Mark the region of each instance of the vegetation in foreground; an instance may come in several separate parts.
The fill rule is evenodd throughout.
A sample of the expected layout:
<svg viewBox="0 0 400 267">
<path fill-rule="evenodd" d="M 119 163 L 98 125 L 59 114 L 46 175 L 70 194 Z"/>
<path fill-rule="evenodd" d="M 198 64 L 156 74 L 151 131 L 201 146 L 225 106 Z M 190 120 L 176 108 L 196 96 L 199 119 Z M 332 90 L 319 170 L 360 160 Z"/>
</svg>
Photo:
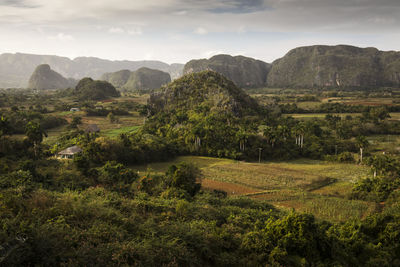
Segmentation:
<svg viewBox="0 0 400 267">
<path fill-rule="evenodd" d="M 244 94 L 226 79 L 216 74 L 206 72 L 186 77 L 164 88 L 172 96 L 192 92 L 192 98 L 171 98 L 165 114 L 157 109 L 157 100 L 150 108 L 151 115 L 141 129 L 129 128 L 106 138 L 103 133 L 87 133 L 80 128 L 91 117 L 114 124 L 145 113 L 142 106 L 112 99 L 97 110 L 97 104 L 63 92 L 54 92 L 56 98 L 69 99 L 70 103 L 39 105 L 42 95 L 24 98 L 24 94 L 5 94 L 0 124 L 0 263 L 7 266 L 36 265 L 76 265 L 201 266 L 263 266 L 267 265 L 286 266 L 328 265 L 337 266 L 388 266 L 400 264 L 398 191 L 400 178 L 399 162 L 396 153 L 382 154 L 374 144 L 371 134 L 393 134 L 399 131 L 398 123 L 389 120 L 388 107 L 372 107 L 351 118 L 332 115 L 309 122 L 281 116 L 274 106 L 259 106 L 253 99 L 237 97 Z M 143 166 L 151 162 L 171 160 L 175 155 L 225 156 L 231 159 L 201 158 L 203 166 L 174 162 L 154 173 Z M 52 158 L 54 153 L 72 145 L 78 145 L 84 150 L 71 161 L 62 161 Z M 237 161 L 301 158 L 309 159 L 280 163 L 257 164 Z M 232 196 L 226 185 L 249 189 L 245 197 Z M 82 117 L 68 111 L 67 105 L 73 103 L 82 107 Z M 46 130 L 66 127 L 64 131 L 45 140 Z M 63 122 L 46 128 L 42 125 L 51 116 Z M 277 207 L 287 207 L 313 214 L 301 213 Z M 265 172 L 268 167 L 274 175 Z M 65 112 L 66 119 L 58 115 Z"/>
</svg>

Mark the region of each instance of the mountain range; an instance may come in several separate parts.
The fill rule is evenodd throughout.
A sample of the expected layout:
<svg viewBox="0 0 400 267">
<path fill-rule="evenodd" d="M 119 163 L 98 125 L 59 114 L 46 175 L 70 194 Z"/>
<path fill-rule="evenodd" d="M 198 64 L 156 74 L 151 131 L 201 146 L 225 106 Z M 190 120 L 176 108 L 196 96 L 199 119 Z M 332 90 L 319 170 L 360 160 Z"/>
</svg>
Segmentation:
<svg viewBox="0 0 400 267">
<path fill-rule="evenodd" d="M 27 87 L 30 76 L 38 65 L 45 64 L 50 65 L 52 69 L 66 78 L 72 78 L 78 80 L 84 77 L 90 77 L 94 79 L 99 79 L 103 73 L 110 72 L 114 72 L 123 69 L 134 71 L 142 67 L 147 67 L 153 69 L 157 69 L 169 73 L 173 79 L 182 76 L 183 64 L 169 64 L 159 61 L 130 61 L 126 60 L 120 61 L 114 61 L 91 57 L 79 57 L 72 60 L 66 57 L 55 56 L 51 55 L 39 55 L 18 53 L 12 54 L 10 53 L 0 54 L 0 88 L 23 87 Z"/>
<path fill-rule="evenodd" d="M 381 51 L 375 48 L 362 48 L 346 45 L 328 46 L 321 45 L 293 48 L 286 55 L 270 64 L 256 59 L 242 56 L 218 55 L 214 56 L 209 59 L 190 60 L 186 65 L 180 64 L 168 64 L 158 61 L 113 61 L 96 58 L 79 57 L 73 60 L 64 57 L 23 54 L 0 54 L 0 88 L 15 87 L 26 87 L 30 76 L 36 67 L 41 64 L 48 64 L 55 71 L 67 78 L 79 79 L 83 77 L 91 77 L 98 80 L 104 73 L 118 72 L 112 77 L 119 83 L 127 83 L 131 72 L 143 67 L 168 72 L 173 80 L 185 74 L 211 70 L 219 73 L 234 82 L 236 86 L 244 88 L 271 87 L 280 88 L 355 88 L 400 87 L 400 52 L 392 51 Z M 117 87 L 121 86 L 110 81 Z M 106 81 L 108 76 L 103 76 Z"/>
</svg>

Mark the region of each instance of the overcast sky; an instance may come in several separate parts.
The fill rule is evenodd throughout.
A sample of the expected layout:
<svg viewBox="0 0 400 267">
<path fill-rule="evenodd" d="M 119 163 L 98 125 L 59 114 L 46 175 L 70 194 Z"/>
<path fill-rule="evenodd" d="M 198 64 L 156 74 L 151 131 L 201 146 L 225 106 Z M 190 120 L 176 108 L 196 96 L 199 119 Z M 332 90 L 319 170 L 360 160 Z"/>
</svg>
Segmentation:
<svg viewBox="0 0 400 267">
<path fill-rule="evenodd" d="M 79 56 L 92 56 L 109 59 L 141 60 L 146 59 L 162 60 L 168 63 L 178 62 L 183 63 L 195 58 L 207 58 L 213 55 L 222 53 L 249 56 L 269 62 L 281 57 L 291 49 L 300 46 L 319 44 L 346 44 L 364 47 L 376 47 L 382 50 L 400 50 L 400 0 L 204 0 L 0 0 L 0 53 L 15 52 L 58 55 L 73 58 Z"/>
</svg>

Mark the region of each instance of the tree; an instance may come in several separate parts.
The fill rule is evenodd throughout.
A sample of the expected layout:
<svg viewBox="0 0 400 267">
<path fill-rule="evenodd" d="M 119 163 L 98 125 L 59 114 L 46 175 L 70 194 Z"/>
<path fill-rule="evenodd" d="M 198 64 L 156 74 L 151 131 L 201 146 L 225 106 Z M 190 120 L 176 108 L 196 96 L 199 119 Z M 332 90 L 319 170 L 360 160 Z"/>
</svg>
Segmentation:
<svg viewBox="0 0 400 267">
<path fill-rule="evenodd" d="M 201 184 L 196 181 L 201 177 L 201 173 L 199 169 L 193 165 L 185 162 L 182 162 L 176 165 L 171 165 L 166 173 L 167 181 L 170 187 L 173 187 L 185 190 L 192 196 L 193 196 L 200 190 Z"/>
<path fill-rule="evenodd" d="M 277 138 L 276 131 L 275 129 L 269 126 L 265 126 L 264 128 L 263 126 L 263 135 L 268 141 L 270 143 L 272 148 L 273 148 Z"/>
<path fill-rule="evenodd" d="M 337 115 L 335 115 L 327 114 L 325 117 L 326 122 L 327 120 L 328 125 L 331 129 L 335 129 L 336 126 L 339 121 L 341 121 L 341 117 Z"/>
<path fill-rule="evenodd" d="M 43 136 L 47 137 L 47 133 L 42 129 L 39 123 L 31 121 L 30 123 L 29 121 L 25 128 L 25 133 L 28 138 L 28 139 L 33 145 L 35 156 L 36 157 L 37 157 L 40 149 L 40 145 L 43 140 Z"/>
<path fill-rule="evenodd" d="M 296 145 L 297 145 L 301 148 L 303 148 L 304 142 L 305 127 L 303 123 L 299 123 L 294 127 L 293 131 L 293 135 L 294 133 L 295 139 Z"/>
<path fill-rule="evenodd" d="M 246 149 L 246 145 L 248 138 L 248 134 L 245 129 L 242 128 L 242 127 L 237 131 L 236 136 L 236 137 L 239 142 L 239 147 L 241 152 L 244 152 Z"/>
<path fill-rule="evenodd" d="M 360 151 L 360 163 L 362 163 L 363 159 L 363 150 L 370 145 L 369 144 L 369 143 L 365 136 L 361 136 L 361 135 L 357 137 L 356 140 L 357 147 L 359 147 Z"/>
<path fill-rule="evenodd" d="M 97 177 L 98 182 L 104 186 L 114 190 L 128 192 L 130 186 L 138 177 L 137 173 L 130 169 L 125 167 L 123 164 L 108 161 L 105 165 L 97 169 L 98 176 Z"/>
<path fill-rule="evenodd" d="M 377 155 L 368 159 L 367 164 L 371 167 L 375 178 L 377 174 L 380 175 L 398 175 L 399 171 L 399 168 L 398 163 L 393 157 L 386 155 Z"/>
<path fill-rule="evenodd" d="M 117 117 L 115 116 L 113 112 L 110 112 L 107 116 L 108 120 L 112 123 L 117 123 L 119 121 Z"/>
<path fill-rule="evenodd" d="M 369 117 L 376 123 L 385 120 L 386 118 L 390 118 L 390 115 L 388 110 L 387 107 L 383 106 L 381 107 L 377 107 L 371 108 L 369 112 Z"/>
<path fill-rule="evenodd" d="M 3 116 L 1 116 L 0 119 L 0 137 L 4 136 L 2 135 L 10 134 L 11 132 L 11 126 L 9 121 L 7 117 Z"/>
<path fill-rule="evenodd" d="M 82 123 L 82 117 L 78 116 L 74 116 L 70 125 L 72 129 L 73 128 L 78 128 L 76 127 Z"/>
</svg>

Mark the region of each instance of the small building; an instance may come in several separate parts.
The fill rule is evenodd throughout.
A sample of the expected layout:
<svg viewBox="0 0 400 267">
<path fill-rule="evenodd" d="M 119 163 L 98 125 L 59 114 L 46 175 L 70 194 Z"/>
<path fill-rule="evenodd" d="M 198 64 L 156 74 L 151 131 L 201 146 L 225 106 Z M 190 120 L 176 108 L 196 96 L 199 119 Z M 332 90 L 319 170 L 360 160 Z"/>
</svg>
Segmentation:
<svg viewBox="0 0 400 267">
<path fill-rule="evenodd" d="M 58 154 L 58 158 L 63 159 L 73 159 L 75 155 L 82 152 L 82 149 L 79 147 L 75 145 L 59 152 Z"/>
<path fill-rule="evenodd" d="M 85 131 L 88 133 L 95 133 L 100 132 L 100 128 L 95 124 L 90 124 L 86 127 Z"/>
<path fill-rule="evenodd" d="M 75 112 L 77 112 L 81 110 L 78 108 L 71 108 L 70 111 Z"/>
</svg>

